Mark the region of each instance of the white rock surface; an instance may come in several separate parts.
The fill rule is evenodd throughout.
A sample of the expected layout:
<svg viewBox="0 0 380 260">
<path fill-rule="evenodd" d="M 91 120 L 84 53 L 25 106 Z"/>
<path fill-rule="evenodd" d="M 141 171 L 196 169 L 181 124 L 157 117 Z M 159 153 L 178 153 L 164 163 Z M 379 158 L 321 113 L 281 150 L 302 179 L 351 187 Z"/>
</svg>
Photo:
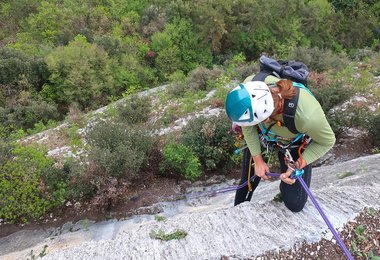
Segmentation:
<svg viewBox="0 0 380 260">
<path fill-rule="evenodd" d="M 233 207 L 234 192 L 226 193 L 213 197 L 190 198 L 181 201 L 161 203 L 158 205 L 162 211 L 160 215 L 166 217 L 166 222 L 156 222 L 153 215 L 141 215 L 122 221 L 112 221 L 97 223 L 80 222 L 74 225 L 78 228 L 38 231 L 21 231 L 8 237 L 0 239 L 0 259 L 24 259 L 29 256 L 32 248 L 36 255 L 47 245 L 47 255 L 42 259 L 210 259 L 219 259 L 223 256 L 230 256 L 234 259 L 240 259 L 261 254 L 267 250 L 280 249 L 290 249 L 295 243 L 303 241 L 312 242 L 319 241 L 321 237 L 332 238 L 331 233 L 312 203 L 308 201 L 303 211 L 299 213 L 292 213 L 281 203 L 272 202 L 273 197 L 278 193 L 278 181 L 261 183 L 255 192 L 252 201 Z M 334 227 L 338 229 L 351 220 L 365 207 L 380 208 L 380 153 L 337 164 L 314 169 L 311 189 Z M 183 239 L 164 242 L 150 238 L 149 232 L 160 229 L 167 233 L 180 228 L 189 234 Z M 342 179 L 343 174 L 349 172 L 356 174 Z M 211 185 L 210 190 L 218 187 Z"/>
</svg>

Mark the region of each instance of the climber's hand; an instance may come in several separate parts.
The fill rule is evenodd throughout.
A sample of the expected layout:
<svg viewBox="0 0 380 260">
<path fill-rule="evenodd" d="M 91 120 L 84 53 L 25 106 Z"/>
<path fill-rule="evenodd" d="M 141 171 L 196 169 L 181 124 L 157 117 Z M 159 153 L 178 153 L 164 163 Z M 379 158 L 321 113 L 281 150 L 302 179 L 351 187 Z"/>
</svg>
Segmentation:
<svg viewBox="0 0 380 260">
<path fill-rule="evenodd" d="M 266 164 L 261 155 L 257 155 L 252 157 L 255 163 L 254 162 L 255 175 L 256 175 L 261 178 L 265 180 L 267 180 L 272 177 L 265 175 L 270 172 L 269 169 L 268 165 Z"/>
<path fill-rule="evenodd" d="M 295 179 L 291 179 L 290 177 L 293 172 L 293 169 L 289 168 L 288 168 L 286 172 L 281 174 L 280 177 L 281 180 L 286 183 L 290 185 L 294 184 L 296 180 Z"/>
</svg>

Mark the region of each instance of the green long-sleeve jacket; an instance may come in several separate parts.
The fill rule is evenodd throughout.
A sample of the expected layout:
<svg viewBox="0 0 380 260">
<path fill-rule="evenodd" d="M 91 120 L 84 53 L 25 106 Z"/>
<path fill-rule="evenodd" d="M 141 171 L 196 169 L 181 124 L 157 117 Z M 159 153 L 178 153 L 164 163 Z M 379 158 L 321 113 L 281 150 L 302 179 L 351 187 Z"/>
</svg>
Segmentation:
<svg viewBox="0 0 380 260">
<path fill-rule="evenodd" d="M 295 124 L 296 128 L 299 132 L 307 134 L 313 141 L 305 150 L 302 155 L 307 164 L 310 164 L 324 155 L 335 143 L 335 136 L 318 101 L 306 90 L 301 89 L 295 116 Z M 257 155 L 261 153 L 258 131 L 258 126 L 247 126 L 242 128 L 245 139 L 252 156 Z M 276 124 L 272 126 L 271 131 L 278 135 L 285 138 L 293 138 L 297 136 L 291 132 L 284 126 L 279 126 Z M 276 77 L 269 76 L 266 80 L 266 84 L 272 84 L 278 81 Z M 282 113 L 275 118 L 275 119 L 283 122 L 282 117 Z M 244 82 L 251 81 L 253 76 L 249 76 Z M 268 128 L 271 123 L 266 123 L 264 127 Z"/>
</svg>

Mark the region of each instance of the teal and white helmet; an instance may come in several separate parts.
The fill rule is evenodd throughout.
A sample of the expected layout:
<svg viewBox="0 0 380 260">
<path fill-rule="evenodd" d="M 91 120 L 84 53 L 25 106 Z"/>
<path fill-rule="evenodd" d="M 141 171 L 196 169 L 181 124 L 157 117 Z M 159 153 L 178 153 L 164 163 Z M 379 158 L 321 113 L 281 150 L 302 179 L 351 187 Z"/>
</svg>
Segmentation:
<svg viewBox="0 0 380 260">
<path fill-rule="evenodd" d="M 249 82 L 240 84 L 228 93 L 225 104 L 226 112 L 231 121 L 236 124 L 240 126 L 249 126 L 256 125 L 268 118 L 272 113 L 274 109 L 274 102 L 270 91 L 268 86 L 264 82 L 258 81 L 253 81 Z"/>
</svg>

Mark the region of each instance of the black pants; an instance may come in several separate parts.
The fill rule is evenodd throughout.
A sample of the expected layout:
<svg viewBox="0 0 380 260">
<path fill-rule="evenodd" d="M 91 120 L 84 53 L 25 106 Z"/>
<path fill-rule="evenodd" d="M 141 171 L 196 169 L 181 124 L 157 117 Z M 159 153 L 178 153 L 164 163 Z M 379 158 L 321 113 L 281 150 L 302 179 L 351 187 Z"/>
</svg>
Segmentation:
<svg viewBox="0 0 380 260">
<path fill-rule="evenodd" d="M 294 212 L 298 212 L 302 210 L 307 200 L 308 196 L 301 185 L 298 180 L 292 185 L 287 184 L 281 181 L 280 186 L 281 195 L 286 207 Z M 247 186 L 237 190 L 235 197 L 235 206 L 245 201 L 250 201 L 252 197 L 254 191 L 257 187 L 261 179 L 257 176 L 252 184 L 252 190 L 250 193 Z M 250 159 L 251 155 L 248 149 L 245 149 L 243 159 L 242 176 L 240 184 L 244 183 L 248 177 L 248 172 Z M 306 183 L 308 187 L 310 187 L 312 167 L 309 165 L 304 168 L 303 178 Z M 288 168 L 284 160 L 284 151 L 278 151 L 278 157 L 280 162 L 281 168 L 281 172 L 284 173 Z M 299 158 L 297 149 L 289 151 L 295 161 Z M 251 178 L 254 174 L 254 166 L 251 169 Z"/>
</svg>

